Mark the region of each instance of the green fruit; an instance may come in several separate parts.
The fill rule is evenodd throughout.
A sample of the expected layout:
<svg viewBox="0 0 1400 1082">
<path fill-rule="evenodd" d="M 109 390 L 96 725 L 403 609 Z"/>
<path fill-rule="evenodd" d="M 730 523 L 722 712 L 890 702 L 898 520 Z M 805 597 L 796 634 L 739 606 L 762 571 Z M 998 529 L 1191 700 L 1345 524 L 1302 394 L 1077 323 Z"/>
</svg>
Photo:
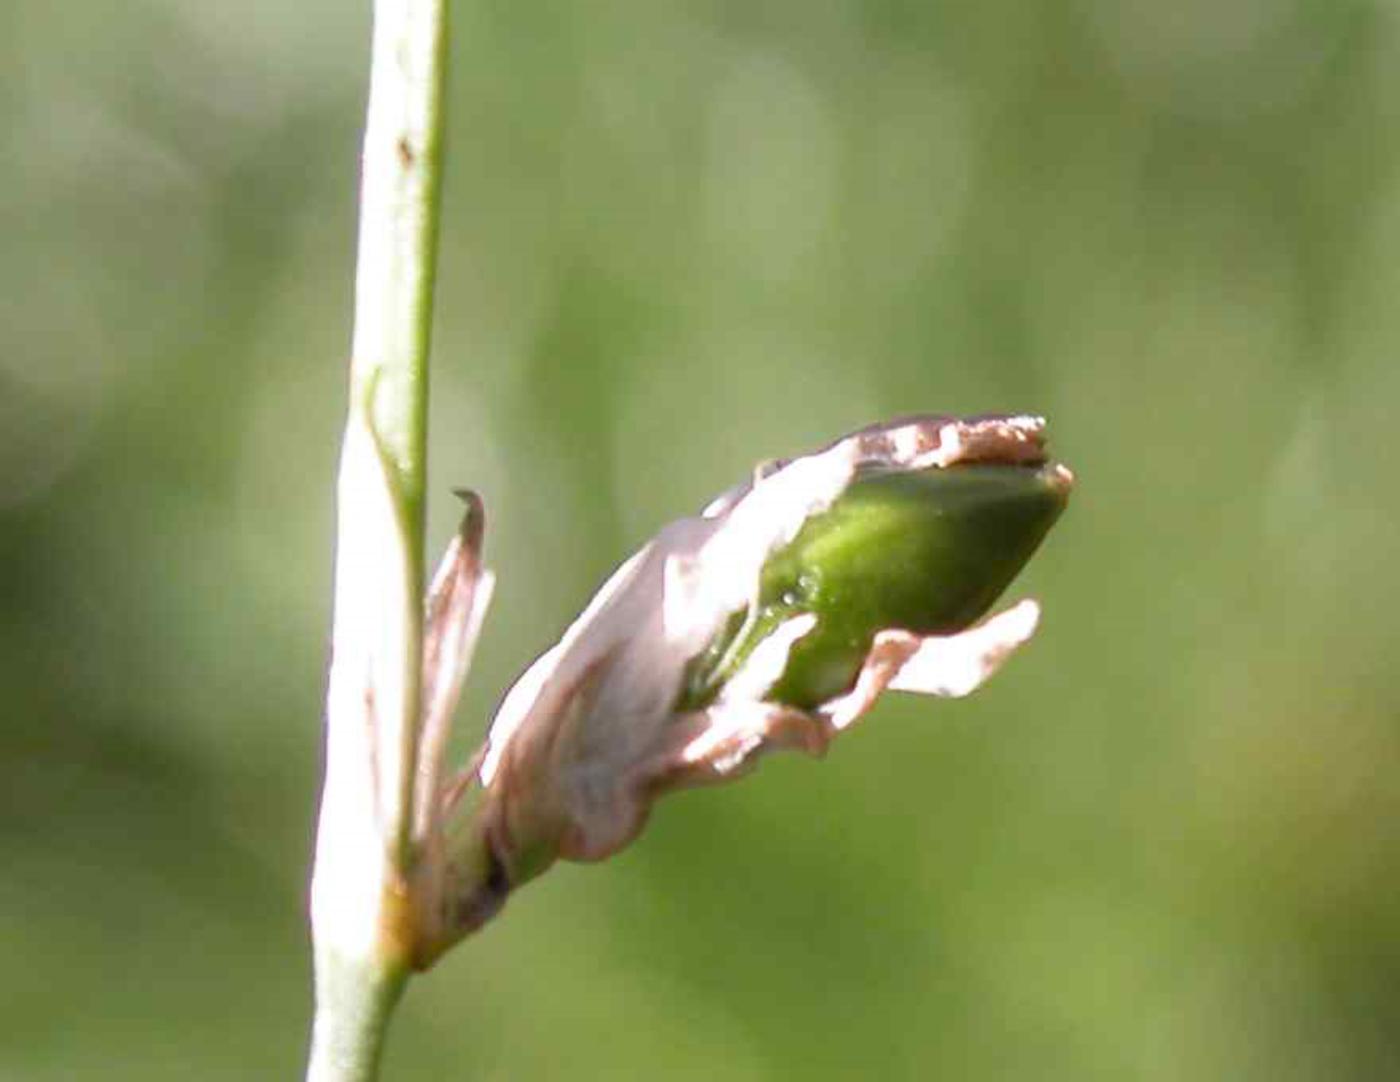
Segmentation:
<svg viewBox="0 0 1400 1082">
<path fill-rule="evenodd" d="M 757 611 L 737 614 L 690 667 L 680 706 L 694 708 L 710 703 L 759 642 L 784 621 L 808 612 L 818 616 L 816 627 L 793 646 L 786 669 L 765 698 L 808 710 L 851 689 L 878 630 L 895 628 L 931 635 L 961 631 L 984 615 L 1024 565 L 1065 506 L 1069 488 L 1067 475 L 1055 466 L 967 465 L 913 472 L 878 471 L 859 476 L 827 511 L 809 519 L 793 542 L 771 556 L 763 569 Z"/>
</svg>

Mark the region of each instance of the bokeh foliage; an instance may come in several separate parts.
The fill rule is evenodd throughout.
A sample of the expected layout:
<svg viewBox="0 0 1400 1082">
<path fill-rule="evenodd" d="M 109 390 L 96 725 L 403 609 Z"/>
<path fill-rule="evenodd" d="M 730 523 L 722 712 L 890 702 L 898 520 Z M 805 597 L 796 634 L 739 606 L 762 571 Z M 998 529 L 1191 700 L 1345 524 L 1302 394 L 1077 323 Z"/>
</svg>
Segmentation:
<svg viewBox="0 0 1400 1082">
<path fill-rule="evenodd" d="M 1389 437 L 1400 392 L 1400 23 L 1381 0 L 946 0 L 458 2 L 432 436 L 435 542 L 450 530 L 453 484 L 482 490 L 500 588 L 462 716 L 465 749 L 511 677 L 558 632 L 612 565 L 668 518 L 699 506 L 761 457 L 797 452 L 872 419 L 910 411 L 1037 410 L 1082 481 L 1075 503 L 1017 588 L 1046 601 L 1043 636 L 968 702 L 889 701 L 823 764 L 775 760 L 742 787 L 667 801 L 642 842 L 605 868 L 562 867 L 512 900 L 504 916 L 413 988 L 390 1039 L 389 1078 L 1376 1079 L 1400 1074 L 1400 712 L 1396 498 Z M 294 1077 L 304 1049 L 309 973 L 302 922 L 328 621 L 332 477 L 343 404 L 368 4 L 17 0 L 0 12 L 0 670 L 7 710 L 0 736 L 0 1075 L 27 1080 Z"/>
</svg>

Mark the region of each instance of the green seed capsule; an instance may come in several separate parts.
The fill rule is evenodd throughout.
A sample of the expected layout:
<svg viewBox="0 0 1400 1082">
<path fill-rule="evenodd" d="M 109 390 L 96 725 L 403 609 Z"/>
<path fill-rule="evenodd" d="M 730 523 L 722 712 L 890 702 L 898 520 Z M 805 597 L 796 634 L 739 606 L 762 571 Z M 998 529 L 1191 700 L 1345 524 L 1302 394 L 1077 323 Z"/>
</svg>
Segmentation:
<svg viewBox="0 0 1400 1082">
<path fill-rule="evenodd" d="M 793 646 L 786 669 L 765 698 L 803 709 L 813 708 L 851 689 L 878 630 L 901 629 L 932 636 L 960 631 L 984 615 L 1030 557 L 1067 503 L 1069 476 L 1056 466 L 967 465 L 913 472 L 877 471 L 858 477 L 828 510 L 808 520 L 793 542 L 770 557 L 763 569 L 757 611 L 737 614 L 706 651 L 691 663 L 680 705 L 688 709 L 708 705 L 761 640 L 783 622 L 806 612 L 818 616 L 816 627 Z"/>
</svg>

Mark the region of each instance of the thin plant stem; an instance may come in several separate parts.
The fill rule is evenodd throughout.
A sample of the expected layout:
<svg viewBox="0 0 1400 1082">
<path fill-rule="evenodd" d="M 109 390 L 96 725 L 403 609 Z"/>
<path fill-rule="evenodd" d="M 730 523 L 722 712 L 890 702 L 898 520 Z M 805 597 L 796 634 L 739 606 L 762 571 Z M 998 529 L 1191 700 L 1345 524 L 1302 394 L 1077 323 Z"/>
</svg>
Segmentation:
<svg viewBox="0 0 1400 1082">
<path fill-rule="evenodd" d="M 438 230 L 447 0 L 376 0 L 362 180 L 349 403 L 337 491 L 337 544 L 332 661 L 327 699 L 325 775 L 312 880 L 311 917 L 317 1001 L 308 1078 L 326 1082 L 373 1079 L 389 1018 L 410 972 L 416 934 L 411 886 L 418 847 L 413 815 L 423 696 L 422 673 L 427 377 Z"/>
<path fill-rule="evenodd" d="M 307 1082 L 372 1082 L 376 1077 L 389 1022 L 407 981 L 408 969 L 392 968 L 369 962 L 361 965 L 350 959 L 333 958 L 317 965 L 317 1007 L 312 1040 L 312 1055 L 307 1074 Z"/>
</svg>

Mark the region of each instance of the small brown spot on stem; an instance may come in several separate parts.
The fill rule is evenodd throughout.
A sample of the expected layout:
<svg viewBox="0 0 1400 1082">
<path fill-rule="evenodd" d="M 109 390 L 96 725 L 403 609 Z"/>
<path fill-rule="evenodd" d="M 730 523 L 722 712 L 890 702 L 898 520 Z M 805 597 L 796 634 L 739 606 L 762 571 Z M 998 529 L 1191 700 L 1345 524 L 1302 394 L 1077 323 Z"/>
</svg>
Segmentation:
<svg viewBox="0 0 1400 1082">
<path fill-rule="evenodd" d="M 415 155 L 411 144 L 406 136 L 400 136 L 397 141 L 396 147 L 401 164 L 406 168 L 411 167 L 415 161 Z"/>
</svg>

